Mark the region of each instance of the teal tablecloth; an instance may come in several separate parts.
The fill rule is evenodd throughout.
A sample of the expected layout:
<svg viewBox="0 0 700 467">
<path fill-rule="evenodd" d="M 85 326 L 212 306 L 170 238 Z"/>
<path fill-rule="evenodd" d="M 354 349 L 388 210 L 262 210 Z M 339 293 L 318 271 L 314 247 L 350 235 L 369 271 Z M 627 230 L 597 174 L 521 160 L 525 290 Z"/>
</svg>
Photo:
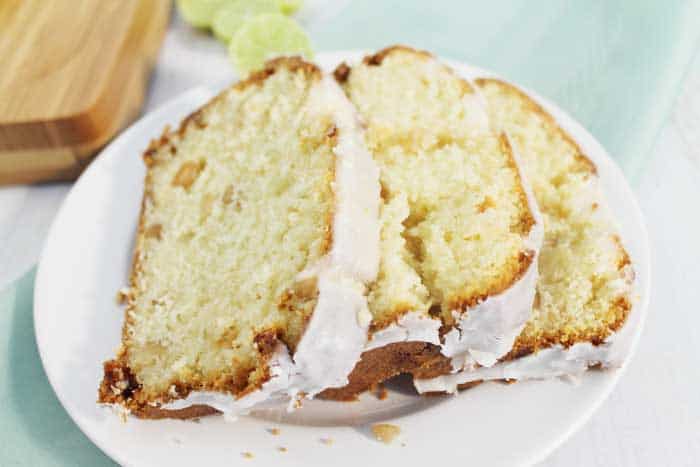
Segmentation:
<svg viewBox="0 0 700 467">
<path fill-rule="evenodd" d="M 351 3 L 337 16 L 310 30 L 318 50 L 376 48 L 395 43 L 405 43 L 490 69 L 531 88 L 554 101 L 580 121 L 603 143 L 633 181 L 641 170 L 654 139 L 669 110 L 700 37 L 700 1 L 590 0 L 586 1 L 556 0 L 464 1 L 357 0 Z M 59 404 L 46 379 L 35 346 L 32 318 L 32 294 L 35 274 L 31 271 L 0 294 L 0 445 L 0 465 L 109 465 L 110 461 L 82 435 Z"/>
<path fill-rule="evenodd" d="M 313 39 L 321 50 L 333 50 L 359 48 L 374 49 L 395 43 L 405 43 L 494 71 L 549 98 L 582 123 L 607 148 L 633 183 L 643 168 L 646 157 L 661 125 L 666 117 L 700 37 L 700 2 L 695 0 L 562 0 L 456 1 L 355 0 L 334 20 L 312 30 Z"/>
<path fill-rule="evenodd" d="M 32 310 L 35 269 L 34 268 L 0 294 L 0 466 L 91 466 L 112 465 L 111 461 L 81 433 L 60 404 L 48 382 L 41 364 L 35 342 Z"/>
</svg>

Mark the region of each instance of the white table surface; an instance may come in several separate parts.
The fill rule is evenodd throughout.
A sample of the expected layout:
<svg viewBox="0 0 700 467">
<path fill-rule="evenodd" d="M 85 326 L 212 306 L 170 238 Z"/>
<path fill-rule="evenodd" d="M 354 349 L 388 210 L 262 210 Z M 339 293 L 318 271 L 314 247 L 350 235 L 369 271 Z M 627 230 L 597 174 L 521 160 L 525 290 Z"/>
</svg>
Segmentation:
<svg viewBox="0 0 700 467">
<path fill-rule="evenodd" d="M 653 253 L 653 289 L 649 316 L 638 350 L 621 381 L 610 397 L 588 423 L 542 464 L 548 466 L 700 466 L 700 354 L 696 343 L 700 341 L 700 55 L 692 66 L 669 120 L 661 131 L 651 156 L 648 168 L 635 188 L 649 227 Z M 48 228 L 70 185 L 61 183 L 41 186 L 20 186 L 0 188 L 0 291 L 36 263 Z M 144 112 L 151 110 L 177 94 L 199 84 L 215 84 L 232 80 L 233 74 L 223 47 L 207 37 L 195 34 L 176 20 L 168 33 L 155 70 Z M 307 22 L 320 19 L 308 17 Z"/>
</svg>

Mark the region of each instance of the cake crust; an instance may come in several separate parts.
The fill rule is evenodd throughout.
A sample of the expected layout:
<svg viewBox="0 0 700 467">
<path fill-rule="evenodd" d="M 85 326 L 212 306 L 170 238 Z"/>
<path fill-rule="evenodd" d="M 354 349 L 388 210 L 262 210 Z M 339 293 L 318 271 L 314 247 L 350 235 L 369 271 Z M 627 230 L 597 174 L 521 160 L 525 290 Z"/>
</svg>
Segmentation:
<svg viewBox="0 0 700 467">
<path fill-rule="evenodd" d="M 362 393 L 368 390 L 377 384 L 400 374 L 419 372 L 421 376 L 428 378 L 440 375 L 450 371 L 450 362 L 440 354 L 440 347 L 426 342 L 399 342 L 364 352 L 362 357 L 349 376 L 349 383 L 344 387 L 327 389 L 320 394 L 321 398 L 340 401 L 353 401 Z"/>
</svg>

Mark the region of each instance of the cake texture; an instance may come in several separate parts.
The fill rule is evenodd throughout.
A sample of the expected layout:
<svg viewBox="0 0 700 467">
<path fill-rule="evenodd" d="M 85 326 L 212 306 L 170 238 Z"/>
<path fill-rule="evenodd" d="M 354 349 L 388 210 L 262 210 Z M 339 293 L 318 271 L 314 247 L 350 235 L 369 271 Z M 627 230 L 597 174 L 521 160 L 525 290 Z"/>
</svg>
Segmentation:
<svg viewBox="0 0 700 467">
<path fill-rule="evenodd" d="M 380 268 L 376 281 L 369 286 L 369 309 L 372 315 L 369 341 L 362 361 L 352 373 L 348 387 L 324 392 L 325 397 L 347 399 L 388 377 L 423 366 L 436 357 L 473 359 L 488 367 L 508 352 L 530 315 L 537 277 L 536 260 L 542 238 L 542 227 L 535 205 L 506 135 L 492 129 L 486 109 L 473 87 L 429 54 L 399 45 L 382 50 L 352 67 L 343 63 L 334 74 L 366 125 L 367 144 L 380 168 L 381 202 Z"/>
<path fill-rule="evenodd" d="M 378 169 L 368 152 L 353 108 L 336 83 L 313 65 L 296 58 L 280 58 L 267 63 L 264 69 L 231 87 L 185 120 L 176 131 L 166 130 L 144 153 L 147 172 L 120 349 L 115 359 L 107 362 L 98 401 L 120 406 L 140 417 L 191 417 L 219 411 L 232 415 L 271 398 L 312 396 L 325 388 L 343 386 L 366 344 L 371 317 L 367 305 L 367 284 L 376 278 L 379 258 Z"/>
<path fill-rule="evenodd" d="M 474 81 L 487 102 L 491 120 L 494 125 L 507 133 L 519 155 L 544 219 L 545 235 L 539 258 L 539 277 L 532 315 L 508 354 L 488 369 L 467 358 L 462 362 L 463 372 L 426 379 L 415 378 L 416 387 L 422 392 L 453 392 L 461 385 L 488 379 L 514 380 L 579 374 L 592 366 L 617 366 L 625 358 L 631 330 L 625 324 L 631 309 L 634 273 L 629 257 L 620 240 L 599 186 L 595 166 L 583 153 L 579 146 L 539 104 L 514 86 L 496 79 L 485 78 Z"/>
</svg>

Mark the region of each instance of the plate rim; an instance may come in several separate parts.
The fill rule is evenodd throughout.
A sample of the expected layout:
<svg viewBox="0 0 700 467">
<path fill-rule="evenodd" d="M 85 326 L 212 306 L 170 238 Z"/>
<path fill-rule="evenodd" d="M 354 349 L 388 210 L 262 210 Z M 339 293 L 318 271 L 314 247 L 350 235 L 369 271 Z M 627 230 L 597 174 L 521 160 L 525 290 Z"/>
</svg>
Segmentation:
<svg viewBox="0 0 700 467">
<path fill-rule="evenodd" d="M 501 79 L 521 89 L 547 110 L 568 133 L 573 126 L 577 134 L 584 135 L 595 144 L 605 163 L 605 171 L 614 171 L 615 178 L 623 181 L 622 190 L 634 209 L 632 216 L 638 220 L 642 230 L 639 235 L 641 261 L 634 268 L 644 265 L 645 288 L 636 291 L 640 296 L 633 309 L 638 319 L 626 358 L 620 368 L 607 373 L 604 385 L 586 409 L 561 433 L 542 446 L 527 459 L 522 459 L 522 465 L 532 465 L 544 459 L 589 421 L 591 417 L 609 396 L 627 369 L 636 352 L 646 322 L 653 280 L 651 246 L 646 220 L 638 201 L 623 172 L 601 143 L 581 124 L 561 108 L 539 94 L 500 75 L 465 62 L 440 55 L 435 55 L 437 59 L 455 69 L 461 77 L 465 68 L 473 70 L 481 75 Z M 114 448 L 112 444 L 100 442 L 73 412 L 65 400 L 66 395 L 59 391 L 52 369 L 47 366 L 47 343 L 40 339 L 42 291 L 49 279 L 44 259 L 48 256 L 50 241 L 55 235 L 59 221 L 80 188 L 90 177 L 118 153 L 115 148 L 127 143 L 140 127 L 160 121 L 183 101 L 197 97 L 205 102 L 217 94 L 209 87 L 197 86 L 172 97 L 156 108 L 146 113 L 123 130 L 108 145 L 103 148 L 73 185 L 58 209 L 45 238 L 38 264 L 33 295 L 34 302 L 33 311 L 34 336 L 44 371 L 55 394 L 66 412 L 87 438 L 114 461 L 129 466 L 130 460 L 122 455 L 122 451 Z M 353 61 L 367 54 L 367 50 L 354 49 L 320 52 L 314 61 L 332 62 Z M 596 165 L 601 166 L 600 161 L 595 160 Z"/>
</svg>

